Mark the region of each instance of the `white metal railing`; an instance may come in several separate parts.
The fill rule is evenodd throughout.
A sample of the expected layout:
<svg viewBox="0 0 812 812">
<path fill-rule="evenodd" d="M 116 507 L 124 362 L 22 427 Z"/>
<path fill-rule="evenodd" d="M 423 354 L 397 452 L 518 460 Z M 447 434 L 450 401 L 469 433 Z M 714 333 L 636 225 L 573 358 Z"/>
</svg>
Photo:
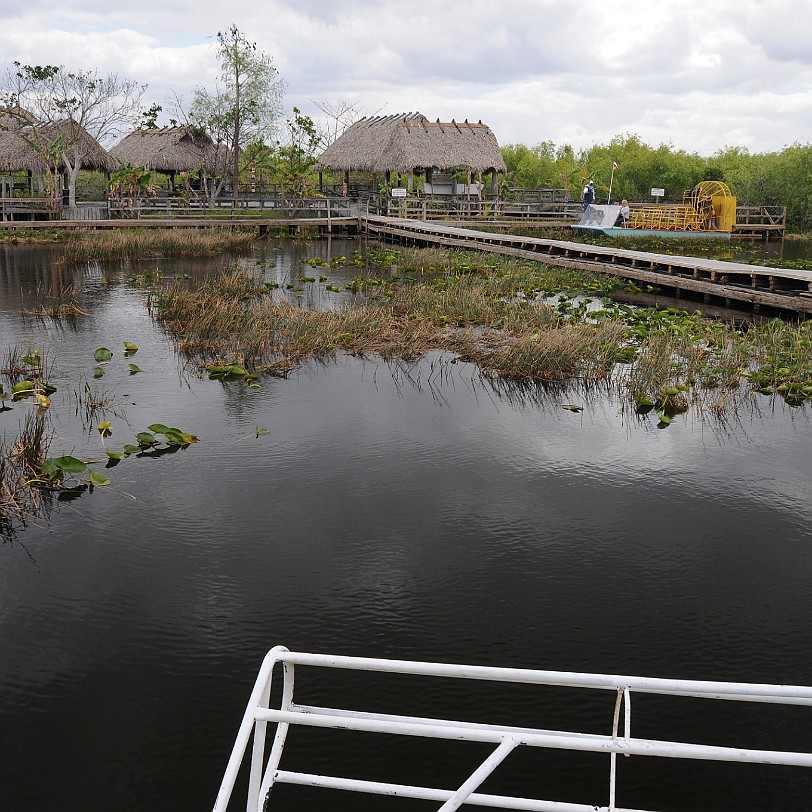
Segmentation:
<svg viewBox="0 0 812 812">
<path fill-rule="evenodd" d="M 632 692 L 696 698 L 812 706 L 812 687 L 666 679 L 336 656 L 295 652 L 278 645 L 267 653 L 254 686 L 214 806 L 214 812 L 226 811 L 253 730 L 254 738 L 248 789 L 247 812 L 260 812 L 274 782 L 437 801 L 441 812 L 452 812 L 464 804 L 540 812 L 633 812 L 616 808 L 617 754 L 812 767 L 812 753 L 751 749 L 634 738 L 631 734 L 631 696 Z M 293 700 L 295 665 L 532 685 L 605 690 L 616 694 L 610 734 L 604 735 L 393 715 L 295 704 Z M 281 770 L 279 765 L 290 725 L 297 725 L 493 744 L 495 749 L 458 789 L 450 790 L 385 783 Z M 610 755 L 608 806 L 597 806 L 476 793 L 477 789 L 511 752 L 521 746 L 601 753 Z M 279 663 L 283 669 L 283 683 L 279 710 L 269 708 L 273 671 Z M 266 728 L 270 721 L 278 726 L 267 759 L 265 755 Z"/>
</svg>

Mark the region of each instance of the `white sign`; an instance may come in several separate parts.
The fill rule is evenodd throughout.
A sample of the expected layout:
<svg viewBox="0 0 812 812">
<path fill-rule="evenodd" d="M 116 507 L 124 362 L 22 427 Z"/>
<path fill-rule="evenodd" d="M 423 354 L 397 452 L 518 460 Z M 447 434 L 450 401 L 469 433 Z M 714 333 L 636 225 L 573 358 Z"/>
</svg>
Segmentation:
<svg viewBox="0 0 812 812">
<path fill-rule="evenodd" d="M 394 198 L 398 197 L 405 198 L 407 195 L 407 189 L 403 187 L 394 187 L 391 191 L 391 196 Z"/>
<path fill-rule="evenodd" d="M 651 191 L 651 195 L 657 197 L 663 197 L 665 192 L 665 190 L 661 188 L 652 188 Z"/>
</svg>

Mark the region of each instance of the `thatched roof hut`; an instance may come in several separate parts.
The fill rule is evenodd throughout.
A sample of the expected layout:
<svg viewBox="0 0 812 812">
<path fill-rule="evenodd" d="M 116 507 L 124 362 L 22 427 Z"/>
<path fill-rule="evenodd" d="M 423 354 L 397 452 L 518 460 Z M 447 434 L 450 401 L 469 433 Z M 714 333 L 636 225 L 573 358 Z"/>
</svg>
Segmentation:
<svg viewBox="0 0 812 812">
<path fill-rule="evenodd" d="M 110 152 L 114 159 L 122 165 L 144 166 L 148 169 L 172 175 L 181 172 L 190 172 L 200 168 L 206 168 L 210 173 L 217 164 L 217 148 L 208 134 L 190 125 L 136 130 L 128 135 L 112 148 Z"/>
<path fill-rule="evenodd" d="M 46 124 L 31 124 L 10 129 L 0 133 L 0 172 L 29 171 L 35 173 L 43 173 L 48 169 L 46 157 L 42 154 L 42 150 L 35 147 L 39 144 L 44 148 L 52 146 L 61 134 L 65 137 L 65 151 L 72 155 L 74 144 L 78 144 L 82 158 L 82 168 L 106 172 L 115 170 L 116 164 L 109 154 L 88 132 L 72 119 L 67 119 L 62 121 Z M 63 171 L 67 168 L 60 166 Z"/>
<path fill-rule="evenodd" d="M 351 170 L 371 171 L 376 173 L 389 171 L 403 173 L 435 168 L 445 171 L 454 167 L 467 167 L 476 172 L 507 172 L 498 142 L 489 127 L 481 122 L 431 122 L 419 112 L 381 117 L 364 118 L 352 125 L 331 145 L 317 159 L 322 167 L 347 172 Z"/>
</svg>

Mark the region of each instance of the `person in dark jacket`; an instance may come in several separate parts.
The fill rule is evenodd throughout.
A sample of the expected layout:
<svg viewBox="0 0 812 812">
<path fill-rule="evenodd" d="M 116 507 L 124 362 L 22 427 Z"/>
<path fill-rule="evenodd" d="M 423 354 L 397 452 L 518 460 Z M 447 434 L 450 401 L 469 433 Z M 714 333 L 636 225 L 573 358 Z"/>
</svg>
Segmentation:
<svg viewBox="0 0 812 812">
<path fill-rule="evenodd" d="M 583 190 L 582 195 L 583 209 L 584 211 L 594 202 L 595 198 L 594 182 L 590 180 Z"/>
</svg>

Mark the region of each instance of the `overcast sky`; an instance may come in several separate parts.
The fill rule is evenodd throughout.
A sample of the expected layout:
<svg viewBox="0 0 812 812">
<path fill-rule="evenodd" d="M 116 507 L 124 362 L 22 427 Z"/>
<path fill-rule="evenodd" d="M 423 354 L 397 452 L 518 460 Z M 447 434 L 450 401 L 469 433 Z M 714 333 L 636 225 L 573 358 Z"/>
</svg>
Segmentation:
<svg viewBox="0 0 812 812">
<path fill-rule="evenodd" d="M 663 144 L 708 156 L 729 145 L 755 152 L 775 151 L 794 143 L 812 143 L 812 0 L 408 0 L 143 0 L 113 3 L 108 0 L 0 0 L 0 54 L 4 61 L 112 71 L 150 85 L 144 101 L 165 105 L 172 91 L 189 100 L 195 85 L 213 86 L 217 71 L 213 34 L 234 24 L 271 57 L 287 86 L 284 101 L 287 112 L 295 105 L 315 118 L 320 114 L 314 102 L 355 104 L 361 116 L 420 111 L 431 119 L 481 120 L 491 127 L 500 143 L 534 144 L 547 140 L 579 148 L 608 143 L 615 135 L 636 134 L 652 146 Z"/>
</svg>

